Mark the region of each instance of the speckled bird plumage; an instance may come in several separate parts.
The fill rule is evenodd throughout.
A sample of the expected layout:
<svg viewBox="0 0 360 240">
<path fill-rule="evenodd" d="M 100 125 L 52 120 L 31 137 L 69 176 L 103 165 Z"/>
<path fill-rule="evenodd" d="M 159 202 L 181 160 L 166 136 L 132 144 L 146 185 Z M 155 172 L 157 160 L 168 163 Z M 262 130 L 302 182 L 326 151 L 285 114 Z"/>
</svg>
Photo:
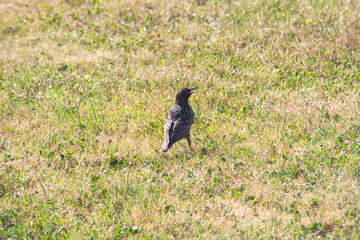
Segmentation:
<svg viewBox="0 0 360 240">
<path fill-rule="evenodd" d="M 189 98 L 196 88 L 188 89 L 190 88 L 184 88 L 179 90 L 176 96 L 175 104 L 169 111 L 166 118 L 164 128 L 164 137 L 165 139 L 162 147 L 160 150 L 165 153 L 173 144 L 185 138 L 191 150 L 191 145 L 190 132 L 191 126 L 194 122 L 194 113 L 188 102 Z"/>
</svg>

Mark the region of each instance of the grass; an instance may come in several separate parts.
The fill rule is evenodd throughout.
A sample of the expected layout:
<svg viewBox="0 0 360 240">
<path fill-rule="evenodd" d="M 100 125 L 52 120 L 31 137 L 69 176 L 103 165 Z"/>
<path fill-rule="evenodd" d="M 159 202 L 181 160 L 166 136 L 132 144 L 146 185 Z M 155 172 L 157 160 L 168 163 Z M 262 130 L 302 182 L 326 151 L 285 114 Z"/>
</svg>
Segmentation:
<svg viewBox="0 0 360 240">
<path fill-rule="evenodd" d="M 305 239 L 321 237 L 328 238 L 355 238 L 359 237 L 360 123 L 359 111 L 360 103 L 360 40 L 359 1 L 231 1 L 145 1 L 70 0 L 64 1 L 14 1 L 0 1 L 0 239 L 91 238 L 99 239 L 132 238 L 284 238 Z M 190 103 L 196 113 L 192 134 L 194 152 L 189 152 L 186 141 L 179 142 L 165 154 L 159 153 L 163 138 L 163 125 L 167 111 L 172 106 L 177 89 L 199 86 L 199 92 L 191 97 Z"/>
</svg>

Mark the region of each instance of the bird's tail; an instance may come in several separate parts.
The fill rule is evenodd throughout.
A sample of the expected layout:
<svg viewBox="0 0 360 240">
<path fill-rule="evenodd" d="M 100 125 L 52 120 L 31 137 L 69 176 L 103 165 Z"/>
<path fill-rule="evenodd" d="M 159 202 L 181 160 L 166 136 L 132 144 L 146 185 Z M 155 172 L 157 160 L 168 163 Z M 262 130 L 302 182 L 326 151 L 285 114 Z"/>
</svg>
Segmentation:
<svg viewBox="0 0 360 240">
<path fill-rule="evenodd" d="M 166 142 L 165 141 L 163 145 L 160 150 L 160 151 L 165 152 L 169 149 L 169 144 Z"/>
</svg>

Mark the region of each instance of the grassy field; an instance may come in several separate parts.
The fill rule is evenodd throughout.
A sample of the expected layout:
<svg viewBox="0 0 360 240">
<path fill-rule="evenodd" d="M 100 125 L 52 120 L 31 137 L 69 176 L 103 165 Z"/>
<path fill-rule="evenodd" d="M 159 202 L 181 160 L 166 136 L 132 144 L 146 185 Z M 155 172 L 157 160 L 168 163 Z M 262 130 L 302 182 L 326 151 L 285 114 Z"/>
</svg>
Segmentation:
<svg viewBox="0 0 360 240">
<path fill-rule="evenodd" d="M 189 238 L 193 239 L 268 238 L 357 238 L 360 234 L 360 204 L 359 200 L 360 162 L 360 1 L 290 0 L 235 1 L 231 0 L 166 1 L 134 0 L 123 1 L 41 0 L 0 0 L 0 239 L 44 239 Z M 178 88 L 199 86 L 199 91 L 189 99 L 196 114 L 192 132 L 193 152 L 189 151 L 185 140 L 176 144 L 165 154 L 159 152 L 163 139 L 163 126 L 166 114 L 173 103 Z"/>
</svg>

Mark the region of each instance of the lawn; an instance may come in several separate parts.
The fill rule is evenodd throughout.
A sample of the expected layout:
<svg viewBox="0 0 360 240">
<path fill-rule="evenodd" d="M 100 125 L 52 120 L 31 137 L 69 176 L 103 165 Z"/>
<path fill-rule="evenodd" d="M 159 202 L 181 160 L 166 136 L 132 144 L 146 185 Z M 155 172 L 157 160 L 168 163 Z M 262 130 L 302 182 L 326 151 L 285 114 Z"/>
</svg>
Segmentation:
<svg viewBox="0 0 360 240">
<path fill-rule="evenodd" d="M 117 239 L 121 238 L 146 239 L 218 239 L 357 238 L 360 234 L 360 136 L 360 1 L 292 0 L 223 1 L 219 0 L 168 1 L 158 0 L 63 0 L 0 0 L 0 239 Z M 176 92 L 182 87 L 199 87 L 199 91 L 191 96 L 190 103 L 195 113 L 195 122 L 192 128 L 193 152 L 189 149 L 185 139 L 177 143 L 165 154 L 159 151 L 163 141 L 163 126 L 167 112 L 174 103 Z"/>
</svg>

